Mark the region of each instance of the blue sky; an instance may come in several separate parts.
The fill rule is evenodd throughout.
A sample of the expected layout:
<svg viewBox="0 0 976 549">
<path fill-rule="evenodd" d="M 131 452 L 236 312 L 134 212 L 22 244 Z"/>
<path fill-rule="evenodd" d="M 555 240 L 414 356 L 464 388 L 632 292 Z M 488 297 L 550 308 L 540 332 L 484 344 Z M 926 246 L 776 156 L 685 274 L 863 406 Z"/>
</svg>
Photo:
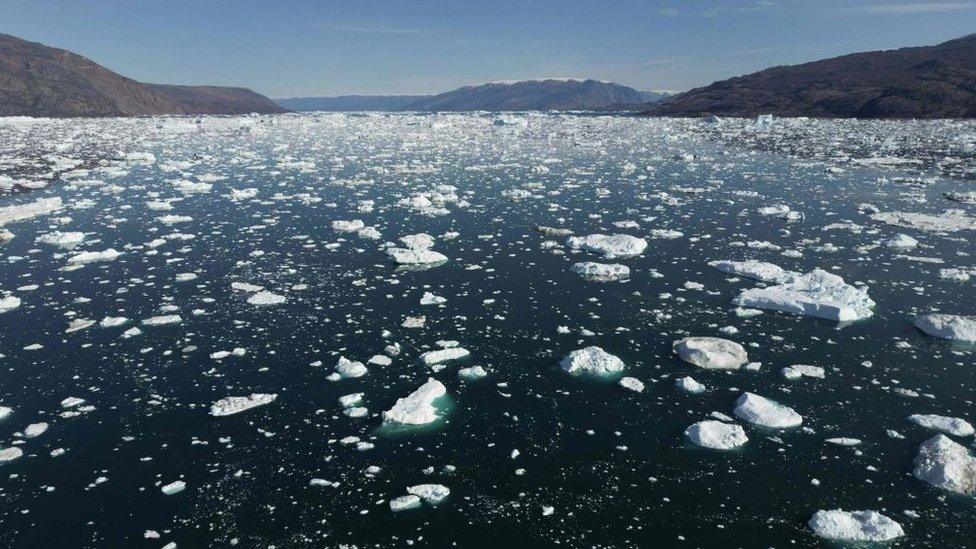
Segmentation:
<svg viewBox="0 0 976 549">
<path fill-rule="evenodd" d="M 757 0 L 724 1 L 550 0 L 490 1 L 363 0 L 195 1 L 159 0 L 0 0 L 0 31 L 75 51 L 127 76 L 148 82 L 242 85 L 274 97 L 307 95 L 431 93 L 484 81 L 547 77 L 588 77 L 615 81 L 642 89 L 685 89 L 774 65 L 797 63 L 857 51 L 930 44 L 976 32 L 976 0 L 942 1 L 892 0 Z"/>
</svg>

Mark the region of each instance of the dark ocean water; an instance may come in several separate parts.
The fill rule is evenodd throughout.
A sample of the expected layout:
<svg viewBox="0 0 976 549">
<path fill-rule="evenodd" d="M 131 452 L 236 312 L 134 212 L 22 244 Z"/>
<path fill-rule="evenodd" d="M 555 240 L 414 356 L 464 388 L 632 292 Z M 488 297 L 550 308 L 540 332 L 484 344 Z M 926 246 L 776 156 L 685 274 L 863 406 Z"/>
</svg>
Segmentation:
<svg viewBox="0 0 976 549">
<path fill-rule="evenodd" d="M 877 224 L 864 213 L 864 202 L 886 211 L 976 210 L 941 198 L 946 190 L 971 190 L 965 182 L 936 178 L 923 187 L 890 182 L 900 171 L 845 165 L 843 174 L 824 171 L 828 164 L 712 144 L 676 122 L 612 117 L 526 116 L 524 125 L 494 126 L 494 116 L 301 116 L 272 119 L 157 119 L 55 122 L 0 128 L 10 144 L 1 163 L 15 177 L 38 177 L 52 154 L 84 161 L 69 180 L 2 200 L 4 205 L 61 196 L 61 212 L 6 225 L 17 236 L 0 250 L 0 289 L 22 298 L 22 306 L 0 315 L 0 403 L 15 410 L 1 424 L 4 448 L 18 442 L 25 456 L 0 466 L 0 542 L 9 547 L 223 547 L 235 542 L 240 547 L 760 547 L 819 546 L 805 523 L 817 509 L 876 509 L 903 524 L 900 546 L 965 547 L 976 539 L 976 500 L 935 489 L 910 475 L 919 444 L 933 434 L 908 421 L 907 415 L 924 412 L 974 420 L 974 350 L 928 337 L 912 327 L 917 313 L 976 314 L 974 283 L 940 279 L 939 268 L 976 269 L 972 231 L 938 234 Z M 749 319 L 735 316 L 731 298 L 759 283 L 716 271 L 708 261 L 758 259 L 803 273 L 819 266 L 869 290 L 875 314 L 851 325 L 770 312 Z M 681 433 L 716 410 L 729 415 L 742 390 L 787 403 L 804 417 L 804 428 L 774 431 L 744 424 L 750 442 L 729 453 L 695 447 Z M 649 239 L 642 256 L 613 260 L 631 267 L 629 281 L 589 282 L 568 271 L 571 264 L 600 256 L 544 247 L 537 225 L 566 227 L 579 235 L 624 233 Z M 705 371 L 680 361 L 671 351 L 672 341 L 691 335 L 721 336 L 744 344 L 760 371 Z M 382 430 L 380 414 L 431 377 L 448 387 L 442 421 L 421 428 Z M 644 393 L 628 392 L 614 381 L 567 376 L 556 364 L 568 351 L 595 344 L 625 361 L 625 373 L 646 383 Z M 428 270 L 397 270 L 383 244 L 417 232 L 430 233 L 449 262 Z M 340 355 L 363 363 L 395 341 L 404 349 L 389 366 L 368 365 L 368 376 L 331 382 L 326 379 Z M 452 493 L 441 505 L 393 513 L 387 502 L 421 483 L 444 484 Z M 445 185 L 457 187 L 447 215 L 429 217 L 398 202 Z M 276 402 L 227 418 L 207 414 L 212 401 L 252 393 L 276 393 Z M 417 358 L 440 340 L 456 340 L 473 355 L 434 373 Z M 231 282 L 255 283 L 288 298 L 281 306 L 250 306 Z M 33 240 L 53 230 L 86 232 L 85 242 L 69 252 Z M 62 271 L 72 253 L 110 248 L 124 253 L 117 259 Z M 126 316 L 128 325 L 64 333 L 70 319 Z M 331 221 L 357 219 L 381 231 L 380 241 L 332 231 Z M 779 370 L 794 363 L 823 366 L 826 379 L 785 380 Z M 361 391 L 365 418 L 343 416 L 338 397 Z M 183 318 L 179 326 L 139 326 L 169 304 Z M 878 244 L 900 232 L 918 238 L 921 247 L 905 253 Z M 755 210 L 782 203 L 804 215 L 791 224 Z M 76 417 L 62 417 L 61 400 L 73 395 L 95 408 Z M 688 374 L 710 389 L 700 396 L 682 393 L 673 381 Z M 183 194 L 171 183 L 178 179 L 213 183 L 210 192 Z M 51 425 L 43 435 L 26 441 L 14 434 L 40 420 Z M 483 365 L 487 379 L 460 382 L 457 369 Z M 448 299 L 442 306 L 418 305 L 426 290 Z M 257 188 L 256 198 L 231 201 L 230 189 Z M 426 315 L 424 329 L 401 328 L 405 316 Z M 244 347 L 247 355 L 214 360 L 211 352 Z M 833 436 L 862 439 L 854 448 L 824 443 Z M 183 479 L 186 490 L 166 497 L 159 487 Z M 173 199 L 171 212 L 150 210 L 146 201 Z M 157 219 L 168 213 L 193 218 L 168 227 Z M 338 441 L 351 435 L 375 445 L 365 450 Z M 525 187 L 533 196 L 513 201 L 502 192 Z M 132 152 L 153 153 L 154 163 L 124 160 Z M 651 238 L 654 228 L 681 231 L 678 238 Z M 372 212 L 356 212 L 362 199 L 376 202 Z M 196 280 L 175 282 L 178 273 L 196 273 Z M 941 258 L 940 265 L 898 256 Z M 765 250 L 743 245 L 749 241 L 769 242 Z M 309 486 L 316 477 L 338 485 Z M 133 325 L 144 333 L 120 338 Z"/>
</svg>

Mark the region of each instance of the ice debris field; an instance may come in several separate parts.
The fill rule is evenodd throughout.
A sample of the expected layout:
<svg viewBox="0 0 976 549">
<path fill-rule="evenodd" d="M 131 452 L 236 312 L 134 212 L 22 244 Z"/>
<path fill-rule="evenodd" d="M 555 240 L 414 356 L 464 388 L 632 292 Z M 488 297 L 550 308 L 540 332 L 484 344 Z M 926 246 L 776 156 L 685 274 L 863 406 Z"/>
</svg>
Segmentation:
<svg viewBox="0 0 976 549">
<path fill-rule="evenodd" d="M 81 120 L 0 119 L 0 545 L 8 547 L 755 547 L 817 546 L 833 542 L 964 548 L 976 539 L 976 461 L 973 390 L 976 385 L 976 124 L 958 122 L 841 122 L 802 120 L 673 120 L 607 116 L 481 113 L 468 115 L 352 114 Z"/>
</svg>

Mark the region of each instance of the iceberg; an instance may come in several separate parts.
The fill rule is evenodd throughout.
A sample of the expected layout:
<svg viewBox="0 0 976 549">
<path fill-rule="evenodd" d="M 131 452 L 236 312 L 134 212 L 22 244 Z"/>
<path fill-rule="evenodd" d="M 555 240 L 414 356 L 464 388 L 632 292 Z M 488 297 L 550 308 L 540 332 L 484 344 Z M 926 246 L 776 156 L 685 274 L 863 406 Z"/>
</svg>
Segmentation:
<svg viewBox="0 0 976 549">
<path fill-rule="evenodd" d="M 621 257 L 630 257 L 640 255 L 646 248 L 648 244 L 646 240 L 632 236 L 623 234 L 606 235 L 602 234 L 594 234 L 583 237 L 568 237 L 567 246 L 576 250 L 580 249 L 602 254 L 606 260 Z"/>
<path fill-rule="evenodd" d="M 571 265 L 570 271 L 590 280 L 601 281 L 616 281 L 630 278 L 630 270 L 627 266 L 619 264 L 605 264 L 593 262 L 582 262 Z"/>
<path fill-rule="evenodd" d="M 559 365 L 566 372 L 572 374 L 581 373 L 603 375 L 617 373 L 624 369 L 624 364 L 622 360 L 597 346 L 591 346 L 573 351 L 563 358 Z"/>
<path fill-rule="evenodd" d="M 930 314 L 917 317 L 915 321 L 915 327 L 928 335 L 935 337 L 971 343 L 976 343 L 976 315 L 970 316 L 943 314 Z"/>
<path fill-rule="evenodd" d="M 684 435 L 696 445 L 712 449 L 729 450 L 742 446 L 749 440 L 741 426 L 714 420 L 704 420 L 691 425 L 684 431 Z"/>
<path fill-rule="evenodd" d="M 775 310 L 788 313 L 817 317 L 843 322 L 860 320 L 871 316 L 875 302 L 868 297 L 867 290 L 848 285 L 841 277 L 816 268 L 811 272 L 798 277 L 792 282 L 770 287 L 744 290 L 732 301 L 736 306 Z"/>
<path fill-rule="evenodd" d="M 732 274 L 766 282 L 771 282 L 782 284 L 792 282 L 801 275 L 799 273 L 785 270 L 775 264 L 754 260 L 739 261 L 723 260 L 721 261 L 710 261 L 708 265 L 726 273 Z"/>
<path fill-rule="evenodd" d="M 807 523 L 816 535 L 823 539 L 860 542 L 884 542 L 903 536 L 904 532 L 900 524 L 892 519 L 875 511 L 866 510 L 849 512 L 838 509 L 834 510 L 818 510 Z"/>
<path fill-rule="evenodd" d="M 739 418 L 755 425 L 773 428 L 787 428 L 802 425 L 802 417 L 791 408 L 761 396 L 749 392 L 745 392 L 737 399 L 734 414 Z"/>
<path fill-rule="evenodd" d="M 748 362 L 747 351 L 739 344 L 729 340 L 713 337 L 689 337 L 673 342 L 672 350 L 684 361 L 705 369 L 737 369 Z"/>
<path fill-rule="evenodd" d="M 391 423 L 405 425 L 422 425 L 431 423 L 440 418 L 433 403 L 437 399 L 447 394 L 446 387 L 440 382 L 430 377 L 423 385 L 406 397 L 398 399 L 391 409 L 383 412 L 384 423 Z"/>
<path fill-rule="evenodd" d="M 237 414 L 251 409 L 269 404 L 277 398 L 278 394 L 270 394 L 254 393 L 248 396 L 232 396 L 226 397 L 215 402 L 211 406 L 210 411 L 210 415 L 216 417 L 222 417 Z"/>
<path fill-rule="evenodd" d="M 914 461 L 914 476 L 919 479 L 935 487 L 961 494 L 976 494 L 976 460 L 965 447 L 955 442 L 944 435 L 938 434 L 921 444 L 918 454 Z"/>
</svg>

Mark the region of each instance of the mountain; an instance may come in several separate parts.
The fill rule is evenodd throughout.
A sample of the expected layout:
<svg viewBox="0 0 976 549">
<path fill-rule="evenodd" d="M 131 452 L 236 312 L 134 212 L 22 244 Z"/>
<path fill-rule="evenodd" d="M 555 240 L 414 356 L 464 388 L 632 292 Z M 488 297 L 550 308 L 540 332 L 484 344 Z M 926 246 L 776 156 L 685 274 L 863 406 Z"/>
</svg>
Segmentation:
<svg viewBox="0 0 976 549">
<path fill-rule="evenodd" d="M 347 95 L 345 96 L 323 97 L 302 97 L 275 99 L 276 103 L 285 108 L 294 111 L 322 111 L 339 112 L 362 111 L 396 111 L 403 110 L 412 103 L 432 97 L 428 95 Z"/>
<path fill-rule="evenodd" d="M 767 113 L 784 116 L 883 118 L 943 118 L 976 116 L 976 33 L 937 45 L 858 53 L 798 65 L 777 67 L 697 88 L 648 109 L 646 114 L 664 116 L 700 116 L 707 115 L 754 116 Z"/>
<path fill-rule="evenodd" d="M 657 103 L 672 96 L 676 95 L 676 92 L 664 90 L 653 90 L 649 91 L 639 91 L 643 103 Z"/>
<path fill-rule="evenodd" d="M 601 110 L 614 105 L 636 105 L 644 102 L 640 92 L 622 85 L 592 80 L 548 79 L 544 80 L 529 80 L 506 83 L 490 83 L 473 86 L 468 86 L 422 99 L 408 105 L 405 110 L 428 111 L 470 111 L 475 110 L 498 111 L 545 110 Z"/>
<path fill-rule="evenodd" d="M 287 111 L 266 97 L 243 88 L 208 86 L 179 86 L 147 84 L 124 77 L 74 53 L 0 33 L 0 116 L 91 117 L 171 114 L 211 114 L 278 113 Z"/>
</svg>

